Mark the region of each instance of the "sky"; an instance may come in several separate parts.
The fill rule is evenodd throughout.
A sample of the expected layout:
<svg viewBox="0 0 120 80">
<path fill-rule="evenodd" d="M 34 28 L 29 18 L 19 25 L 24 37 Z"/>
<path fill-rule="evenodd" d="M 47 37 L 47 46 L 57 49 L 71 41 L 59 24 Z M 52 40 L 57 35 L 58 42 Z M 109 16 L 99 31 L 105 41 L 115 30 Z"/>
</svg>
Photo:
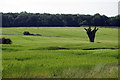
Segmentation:
<svg viewBox="0 0 120 80">
<path fill-rule="evenodd" d="M 3 13 L 10 12 L 20 12 L 24 11 L 32 13 L 43 13 L 60 14 L 88 14 L 93 15 L 97 13 L 101 13 L 99 14 L 109 16 L 114 16 L 118 15 L 118 1 L 120 0 L 1 0 L 0 3 L 0 12 L 5 12 Z"/>
</svg>

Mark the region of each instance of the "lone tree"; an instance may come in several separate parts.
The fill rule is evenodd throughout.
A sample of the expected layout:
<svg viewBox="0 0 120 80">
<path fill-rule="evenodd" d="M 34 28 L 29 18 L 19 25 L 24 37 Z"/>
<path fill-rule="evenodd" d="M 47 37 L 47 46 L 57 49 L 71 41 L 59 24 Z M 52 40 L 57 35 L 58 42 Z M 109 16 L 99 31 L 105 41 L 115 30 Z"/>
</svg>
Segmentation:
<svg viewBox="0 0 120 80">
<path fill-rule="evenodd" d="M 94 42 L 96 31 L 97 33 L 98 28 L 96 28 L 96 27 L 92 30 L 90 26 L 89 27 L 88 29 L 84 28 L 86 31 L 89 38 L 90 42 Z"/>
</svg>

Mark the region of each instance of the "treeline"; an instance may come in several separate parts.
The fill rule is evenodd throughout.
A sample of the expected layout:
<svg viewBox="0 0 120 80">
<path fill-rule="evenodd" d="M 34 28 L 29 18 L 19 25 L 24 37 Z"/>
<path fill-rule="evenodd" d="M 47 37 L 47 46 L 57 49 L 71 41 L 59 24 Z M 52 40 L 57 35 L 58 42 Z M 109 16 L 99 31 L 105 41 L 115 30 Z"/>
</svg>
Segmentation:
<svg viewBox="0 0 120 80">
<path fill-rule="evenodd" d="M 114 17 L 106 17 L 108 16 L 98 14 L 98 13 L 94 15 L 88 15 L 72 14 L 50 14 L 46 13 L 42 14 L 38 13 L 32 13 L 22 12 L 20 13 L 2 13 L 2 26 L 5 27 L 34 27 L 32 26 L 37 27 L 41 27 L 42 25 L 42 27 L 46 26 L 48 27 L 50 26 L 55 27 L 59 26 L 62 27 L 66 26 L 71 27 L 88 26 L 120 26 L 120 15 L 118 15 Z"/>
</svg>

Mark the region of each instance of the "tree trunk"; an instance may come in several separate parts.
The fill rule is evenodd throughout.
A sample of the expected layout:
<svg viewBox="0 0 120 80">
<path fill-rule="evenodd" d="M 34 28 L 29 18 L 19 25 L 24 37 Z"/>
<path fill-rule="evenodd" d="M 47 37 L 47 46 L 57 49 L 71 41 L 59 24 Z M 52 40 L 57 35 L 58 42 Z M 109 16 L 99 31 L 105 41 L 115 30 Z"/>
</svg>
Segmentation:
<svg viewBox="0 0 120 80">
<path fill-rule="evenodd" d="M 91 27 L 87 28 L 89 29 L 84 28 L 86 31 L 89 38 L 90 42 L 94 42 L 96 31 L 97 33 L 98 28 L 95 27 L 92 31 Z"/>
</svg>

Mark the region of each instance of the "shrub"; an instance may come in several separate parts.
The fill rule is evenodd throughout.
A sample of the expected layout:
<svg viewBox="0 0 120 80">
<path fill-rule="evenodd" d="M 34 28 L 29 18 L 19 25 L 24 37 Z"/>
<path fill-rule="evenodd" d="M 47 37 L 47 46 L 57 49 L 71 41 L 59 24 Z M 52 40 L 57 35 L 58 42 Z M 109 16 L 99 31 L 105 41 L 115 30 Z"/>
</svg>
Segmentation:
<svg viewBox="0 0 120 80">
<path fill-rule="evenodd" d="M 27 35 L 33 35 L 29 32 L 26 31 L 22 34 Z"/>
<path fill-rule="evenodd" d="M 0 40 L 0 44 L 11 44 L 13 42 L 9 39 L 5 38 L 1 38 Z"/>
</svg>

